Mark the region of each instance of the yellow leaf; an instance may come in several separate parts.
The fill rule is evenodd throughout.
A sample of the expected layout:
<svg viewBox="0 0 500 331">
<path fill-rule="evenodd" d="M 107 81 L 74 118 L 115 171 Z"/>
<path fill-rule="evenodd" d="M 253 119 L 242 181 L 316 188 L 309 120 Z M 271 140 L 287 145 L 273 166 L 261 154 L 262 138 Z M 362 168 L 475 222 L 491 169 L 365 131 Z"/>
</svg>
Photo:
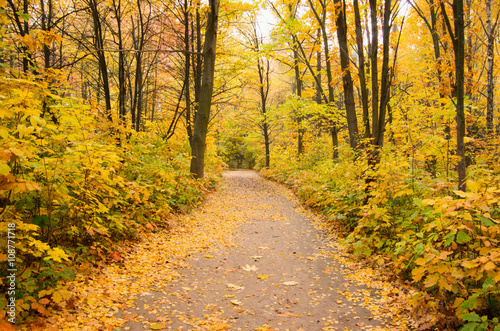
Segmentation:
<svg viewBox="0 0 500 331">
<path fill-rule="evenodd" d="M 424 284 L 426 288 L 429 288 L 434 286 L 438 281 L 440 277 L 440 275 L 436 273 L 437 274 L 433 274 L 428 277 Z"/>
<path fill-rule="evenodd" d="M 466 184 L 467 189 L 471 191 L 472 192 L 477 193 L 481 187 L 481 184 L 478 182 L 470 180 L 468 180 Z"/>
<path fill-rule="evenodd" d="M 449 255 L 453 253 L 452 251 L 442 251 L 439 256 L 440 261 L 441 260 L 445 260 L 448 256 Z"/>
<path fill-rule="evenodd" d="M 417 267 L 419 268 L 415 268 L 412 272 L 412 276 L 413 275 L 415 281 L 419 281 L 425 274 L 427 270 L 427 268 L 423 267 Z"/>
<path fill-rule="evenodd" d="M 268 275 L 266 274 L 259 274 L 258 277 L 258 279 L 263 280 L 268 280 Z"/>
<path fill-rule="evenodd" d="M 462 218 L 469 221 L 473 221 L 473 219 L 471 215 L 469 214 L 471 213 L 466 212 L 462 214 Z"/>
<path fill-rule="evenodd" d="M 63 296 L 58 292 L 54 292 L 52 295 L 52 299 L 55 303 L 59 303 L 63 301 Z"/>
<path fill-rule="evenodd" d="M 405 190 L 398 191 L 394 196 L 394 198 L 396 198 L 400 196 L 407 195 L 409 195 L 413 193 L 413 190 L 411 189 L 403 189 Z"/>
<path fill-rule="evenodd" d="M 209 254 L 203 256 L 208 259 L 210 258 L 214 258 L 213 257 L 212 255 L 207 255 Z"/>
<path fill-rule="evenodd" d="M 439 281 L 439 285 L 440 289 L 445 289 L 451 291 L 452 289 L 451 282 L 450 282 L 443 278 L 440 278 Z"/>
<path fill-rule="evenodd" d="M 6 127 L 0 126 L 0 137 L 4 139 L 8 139 L 9 135 L 9 131 Z"/>
<path fill-rule="evenodd" d="M 152 325 L 151 323 L 150 329 L 153 330 L 162 330 L 167 328 L 166 325 L 167 324 L 163 324 L 153 323 Z"/>
<path fill-rule="evenodd" d="M 492 261 L 489 261 L 489 262 L 485 264 L 483 268 L 484 268 L 484 270 L 488 271 L 495 270 L 496 266 Z"/>
<path fill-rule="evenodd" d="M 48 253 L 48 256 L 43 259 L 46 260 L 53 260 L 57 262 L 62 262 L 62 259 L 67 260 L 69 260 L 69 256 L 67 255 L 65 251 L 58 247 L 53 247 L 55 248 L 50 249 Z"/>
<path fill-rule="evenodd" d="M 11 169 L 7 164 L 1 163 L 0 164 L 0 175 L 6 175 L 10 173 Z"/>
</svg>

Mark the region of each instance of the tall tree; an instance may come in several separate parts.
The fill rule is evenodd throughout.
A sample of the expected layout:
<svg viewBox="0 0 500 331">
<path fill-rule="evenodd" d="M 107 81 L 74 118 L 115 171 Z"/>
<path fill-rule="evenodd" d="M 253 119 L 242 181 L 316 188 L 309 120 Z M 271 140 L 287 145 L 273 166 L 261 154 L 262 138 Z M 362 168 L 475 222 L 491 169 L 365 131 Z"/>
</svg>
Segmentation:
<svg viewBox="0 0 500 331">
<path fill-rule="evenodd" d="M 454 90 L 452 94 L 455 98 L 454 102 L 456 109 L 456 139 L 457 143 L 456 151 L 459 158 L 457 167 L 458 179 L 458 186 L 459 190 L 466 191 L 466 167 L 467 169 L 465 154 L 465 111 L 464 107 L 465 93 L 465 36 L 464 5 L 463 0 L 454 0 L 452 4 L 454 25 L 452 26 L 450 17 L 446 11 L 445 4 L 441 1 L 441 12 L 446 25 L 446 29 L 452 40 L 453 44 L 455 71 L 455 75 Z"/>
<path fill-rule="evenodd" d="M 206 139 L 208 131 L 208 126 L 212 101 L 212 97 L 214 82 L 214 77 L 216 54 L 216 47 L 218 24 L 218 17 L 219 5 L 218 0 L 209 0 L 209 8 L 207 24 L 205 34 L 205 42 L 203 52 L 203 64 L 202 79 L 200 91 L 200 96 L 198 109 L 195 115 L 193 129 L 193 136 L 191 140 L 192 153 L 191 166 L 190 171 L 194 174 L 196 178 L 203 178 L 204 174 L 205 161 Z"/>
<path fill-rule="evenodd" d="M 361 101 L 363 112 L 364 138 L 369 138 L 371 135 L 369 115 L 369 111 L 368 90 L 366 81 L 365 66 L 365 61 L 363 35 L 362 27 L 361 22 L 361 17 L 359 7 L 359 0 L 354 0 L 353 4 L 355 16 L 355 27 L 356 41 L 358 60 L 358 74 L 360 82 L 360 89 Z"/>
<path fill-rule="evenodd" d="M 125 123 L 126 109 L 126 75 L 125 58 L 126 54 L 124 48 L 124 38 L 122 30 L 123 13 L 123 9 L 122 0 L 113 0 L 113 5 L 114 15 L 116 20 L 116 24 L 117 28 L 116 35 L 118 43 L 118 92 L 118 112 L 120 120 L 123 124 Z"/>
<path fill-rule="evenodd" d="M 331 62 L 330 46 L 329 43 L 327 21 L 327 10 L 328 2 L 325 0 L 319 0 L 320 9 L 318 10 L 312 0 L 308 0 L 309 6 L 313 13 L 319 26 L 323 43 L 323 49 L 325 61 L 325 67 L 327 79 L 328 99 L 324 101 L 332 108 L 335 101 L 333 77 Z M 339 144 L 337 123 L 333 120 L 330 124 L 330 133 L 332 141 L 333 152 L 332 155 L 333 159 L 338 159 L 338 148 Z M 318 87 L 321 86 L 320 76 L 317 76 L 316 81 Z"/>
<path fill-rule="evenodd" d="M 262 116 L 262 121 L 259 125 L 262 131 L 264 137 L 265 155 L 265 167 L 269 169 L 270 163 L 270 132 L 268 108 L 268 100 L 270 88 L 270 62 L 268 59 L 264 59 L 261 53 L 261 47 L 262 39 L 257 30 L 257 25 L 254 20 L 252 23 L 252 34 L 251 38 L 253 43 L 253 48 L 256 54 L 256 58 L 259 81 L 260 109 Z M 300 146 L 302 143 L 299 138 L 299 151 L 300 153 Z"/>
<path fill-rule="evenodd" d="M 100 81 L 101 79 L 104 95 L 106 112 L 109 120 L 111 120 L 111 95 L 108 65 L 105 53 L 105 39 L 103 26 L 103 22 L 105 14 L 100 11 L 98 0 L 86 0 L 88 10 L 92 19 L 93 33 L 93 44 L 98 62 Z"/>
<path fill-rule="evenodd" d="M 350 61 L 349 56 L 349 51 L 347 37 L 347 21 L 345 0 L 334 0 L 336 15 L 337 36 L 339 44 L 339 48 L 342 74 L 344 97 L 344 103 L 348 127 L 350 144 L 351 148 L 356 149 L 358 144 L 358 128 L 354 97 L 354 86 L 351 75 L 349 65 Z"/>
<path fill-rule="evenodd" d="M 492 20 L 492 0 L 486 0 L 485 4 L 486 18 L 485 30 L 486 36 L 486 46 L 487 50 L 486 54 L 487 62 L 487 81 L 486 104 L 487 108 L 486 117 L 486 128 L 489 135 L 493 135 L 494 129 L 494 90 L 495 86 L 494 79 L 494 55 L 496 30 L 500 13 L 499 9 L 493 23 Z"/>
</svg>

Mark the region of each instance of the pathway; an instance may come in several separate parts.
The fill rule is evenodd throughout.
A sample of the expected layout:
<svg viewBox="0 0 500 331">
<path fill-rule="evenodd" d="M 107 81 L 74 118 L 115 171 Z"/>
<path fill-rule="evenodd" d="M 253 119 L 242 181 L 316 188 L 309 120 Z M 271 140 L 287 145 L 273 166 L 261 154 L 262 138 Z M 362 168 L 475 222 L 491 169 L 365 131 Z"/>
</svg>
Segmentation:
<svg viewBox="0 0 500 331">
<path fill-rule="evenodd" d="M 215 210 L 205 205 L 205 217 L 219 221 L 234 217 L 247 220 L 236 230 L 233 247 L 214 246 L 191 257 L 180 277 L 164 287 L 140 295 L 136 308 L 125 311 L 124 316 L 133 316 L 134 320 L 127 323 L 125 329 L 132 330 L 143 330 L 158 326 L 170 329 L 197 330 L 312 330 L 364 330 L 382 326 L 381 318 L 372 315 L 362 304 L 371 301 L 370 292 L 364 287 L 357 286 L 343 277 L 343 267 L 331 257 L 332 251 L 308 218 L 304 216 L 304 210 L 293 200 L 289 193 L 278 185 L 264 180 L 255 173 L 246 171 L 226 172 L 223 185 L 218 197 L 228 202 L 223 210 Z M 367 300 L 352 299 L 348 301 L 342 293 L 362 294 Z M 220 220 L 207 215 L 215 212 Z"/>
</svg>

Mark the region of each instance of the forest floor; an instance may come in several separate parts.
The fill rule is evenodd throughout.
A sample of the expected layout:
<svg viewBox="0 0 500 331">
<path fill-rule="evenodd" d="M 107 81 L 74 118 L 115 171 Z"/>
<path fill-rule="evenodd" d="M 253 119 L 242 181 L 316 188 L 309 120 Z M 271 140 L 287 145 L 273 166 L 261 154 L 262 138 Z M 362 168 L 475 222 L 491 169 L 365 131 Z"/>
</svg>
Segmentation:
<svg viewBox="0 0 500 331">
<path fill-rule="evenodd" d="M 67 286 L 75 295 L 65 309 L 53 312 L 51 317 L 37 322 L 29 329 L 58 330 L 303 330 L 410 330 L 411 321 L 406 317 L 412 290 L 388 280 L 380 272 L 364 266 L 344 250 L 332 228 L 320 217 L 302 207 L 291 191 L 281 185 L 268 181 L 251 171 L 232 171 L 225 173 L 217 191 L 209 196 L 203 205 L 192 212 L 170 221 L 170 229 L 147 234 L 124 253 L 119 262 L 103 266 L 101 272 L 83 271 Z"/>
</svg>

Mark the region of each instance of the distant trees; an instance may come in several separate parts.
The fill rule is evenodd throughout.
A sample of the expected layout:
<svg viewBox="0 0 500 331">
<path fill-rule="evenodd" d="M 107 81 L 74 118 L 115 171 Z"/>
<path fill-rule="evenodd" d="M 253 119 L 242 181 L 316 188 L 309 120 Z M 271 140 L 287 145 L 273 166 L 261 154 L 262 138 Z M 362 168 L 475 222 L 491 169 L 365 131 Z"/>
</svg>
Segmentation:
<svg viewBox="0 0 500 331">
<path fill-rule="evenodd" d="M 41 73 L 53 68 L 65 68 L 74 92 L 79 90 L 83 98 L 97 107 L 103 102 L 102 113 L 107 120 L 138 131 L 146 130 L 146 120 L 159 119 L 158 134 L 168 140 L 175 132 L 180 119 L 184 118 L 189 140 L 197 159 L 201 163 L 192 169 L 196 176 L 202 175 L 204 143 L 205 125 L 199 122 L 209 114 L 213 84 L 213 72 L 215 53 L 218 2 L 210 3 L 207 7 L 195 1 L 188 0 L 163 3 L 151 0 L 139 0 L 128 2 L 121 0 L 104 1 L 98 0 L 85 0 L 68 3 L 63 3 L 46 0 L 35 3 L 29 0 L 8 0 L 5 7 L 7 16 L 10 20 L 8 27 L 12 29 L 19 40 L 17 55 L 11 54 L 2 58 L 12 67 L 20 66 L 23 72 Z M 183 76 L 179 87 L 176 67 L 181 69 Z M 180 95 L 169 98 L 176 91 L 181 90 Z M 34 38 L 36 34 L 43 34 L 43 38 Z M 183 36 L 177 33 L 183 27 Z M 49 75 L 47 79 L 51 81 L 55 77 Z M 201 115 L 195 116 L 199 109 Z"/>
<path fill-rule="evenodd" d="M 467 135 L 477 137 L 494 135 L 495 89 L 494 53 L 499 13 L 499 8 L 488 1 L 485 7 L 476 6 L 473 2 L 432 0 L 415 0 L 410 2 L 413 12 L 402 6 L 400 0 L 366 1 L 356 0 L 349 5 L 343 0 L 328 1 L 318 0 L 309 0 L 305 3 L 290 2 L 282 3 L 269 2 L 282 30 L 289 31 L 290 64 L 297 73 L 302 73 L 300 86 L 303 91 L 316 87 L 316 94 L 306 93 L 310 99 L 323 101 L 333 108 L 343 108 L 344 117 L 335 128 L 342 129 L 345 124 L 349 143 L 352 149 L 359 152 L 366 146 L 371 145 L 368 158 L 375 167 L 380 160 L 380 151 L 384 144 L 387 125 L 394 120 L 394 109 L 401 106 L 391 101 L 400 92 L 408 92 L 398 79 L 398 71 L 406 66 L 405 59 L 398 59 L 405 23 L 408 19 L 413 23 L 420 18 L 424 28 L 413 25 L 412 29 L 422 34 L 427 33 L 433 47 L 435 80 L 426 80 L 434 89 L 439 107 L 446 107 L 447 99 L 452 101 L 455 111 L 456 126 L 451 127 L 449 122 L 443 129 L 446 140 L 452 131 L 456 137 L 455 153 L 459 159 L 457 166 L 458 187 L 465 191 L 466 167 L 471 158 L 467 155 L 466 146 Z M 484 109 L 468 106 L 468 102 L 477 102 L 484 97 Z M 484 118 L 467 123 L 467 112 Z M 275 43 L 283 43 L 283 35 L 275 37 Z M 484 59 L 480 60 L 478 49 L 483 49 Z M 358 122 L 364 123 L 361 134 Z M 333 42 L 332 30 L 336 36 L 336 43 Z M 297 17 L 289 13 L 300 13 L 301 17 Z M 342 82 L 341 93 L 337 85 Z M 334 149 L 338 143 L 334 137 Z M 334 94 L 341 100 L 335 100 Z M 403 8 L 408 12 L 402 13 Z"/>
</svg>

